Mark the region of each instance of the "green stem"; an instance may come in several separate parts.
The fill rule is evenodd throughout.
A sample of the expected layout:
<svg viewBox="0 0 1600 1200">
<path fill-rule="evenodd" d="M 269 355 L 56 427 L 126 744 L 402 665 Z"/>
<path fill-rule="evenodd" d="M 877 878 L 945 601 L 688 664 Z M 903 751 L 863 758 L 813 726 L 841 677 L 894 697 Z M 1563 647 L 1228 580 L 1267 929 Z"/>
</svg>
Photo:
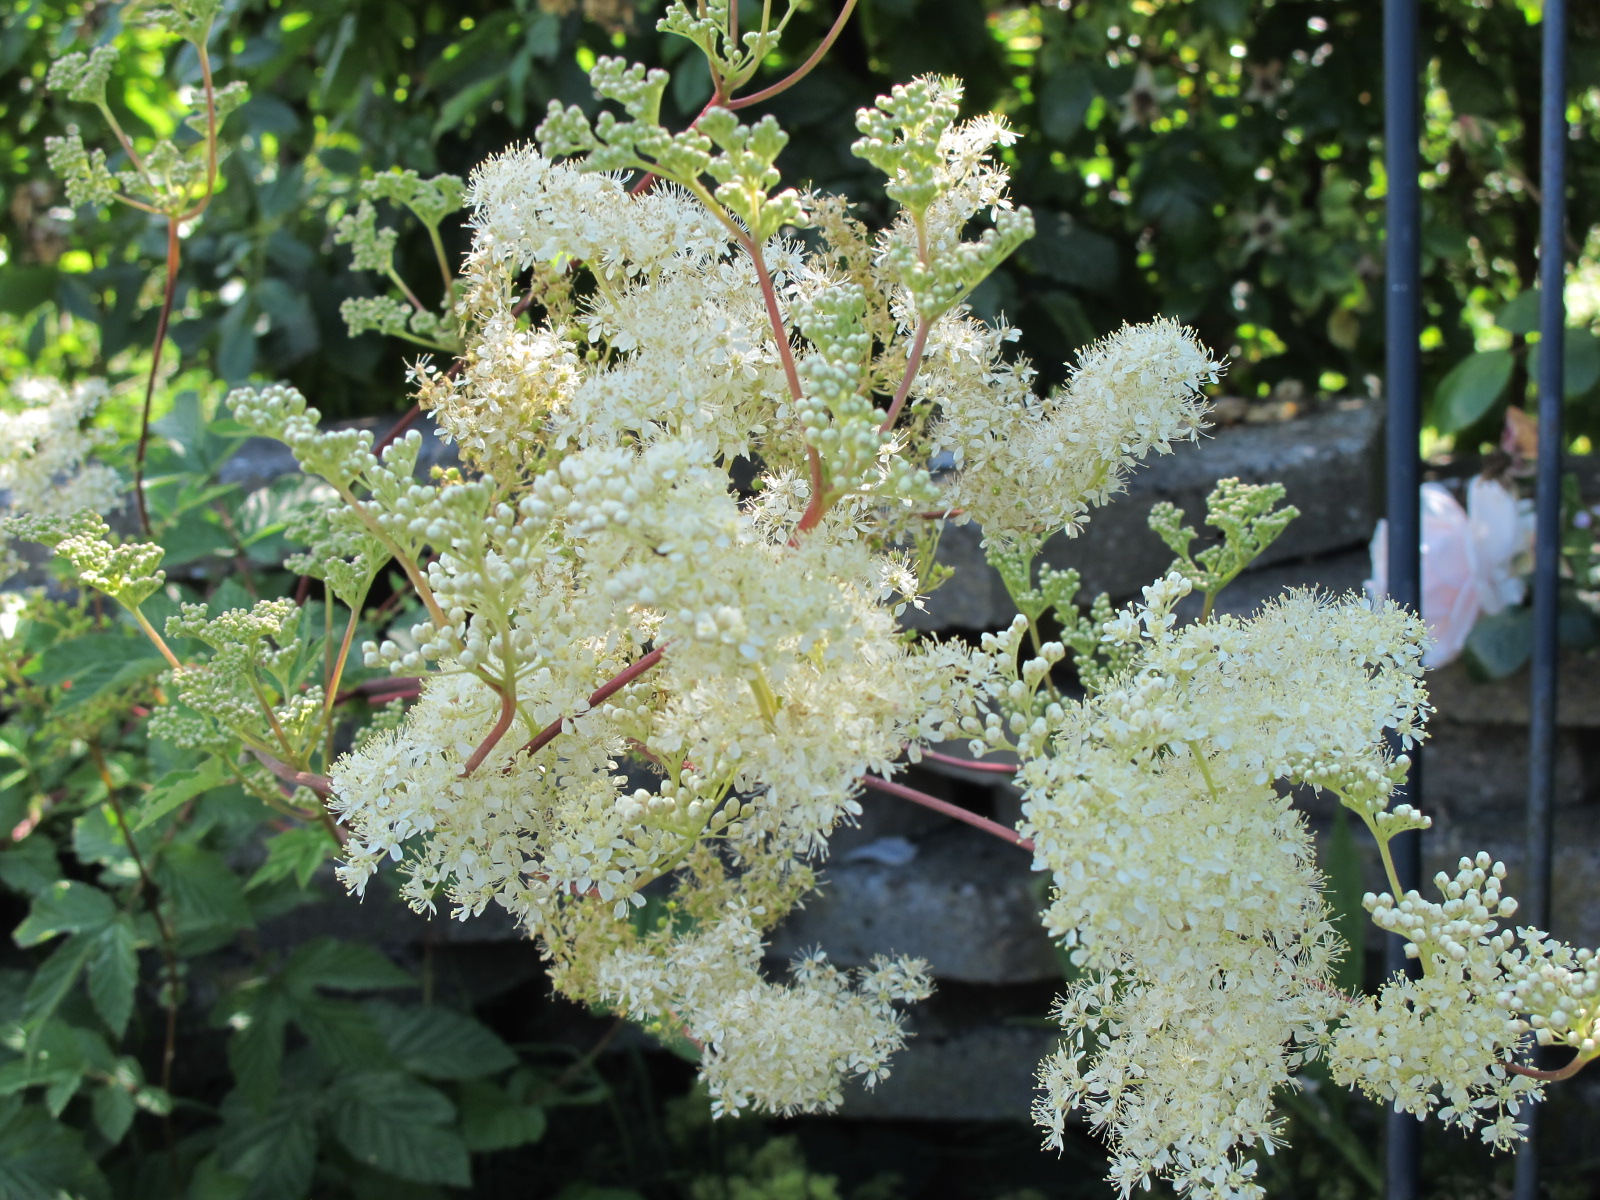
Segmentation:
<svg viewBox="0 0 1600 1200">
<path fill-rule="evenodd" d="M 444 305 L 448 310 L 451 300 L 454 281 L 445 249 L 437 225 L 425 224 L 440 268 L 444 291 Z"/>
<path fill-rule="evenodd" d="M 251 687 L 282 750 L 285 760 L 291 762 L 297 757 L 295 750 L 282 727 L 252 665 L 247 672 Z"/>
<path fill-rule="evenodd" d="M 364 595 L 353 605 L 336 657 L 327 672 L 322 720 L 326 737 L 325 766 L 332 764 L 334 753 L 332 712 L 359 620 Z M 331 593 L 324 600 L 325 608 L 331 626 Z"/>
<path fill-rule="evenodd" d="M 1207 759 L 1196 742 L 1186 741 L 1185 745 L 1189 750 L 1201 773 L 1213 801 L 1220 801 L 1220 795 L 1209 769 Z"/>
<path fill-rule="evenodd" d="M 173 669 L 180 669 L 183 665 L 162 637 L 153 627 L 137 605 L 125 605 L 139 627 L 151 641 L 162 656 Z"/>
</svg>

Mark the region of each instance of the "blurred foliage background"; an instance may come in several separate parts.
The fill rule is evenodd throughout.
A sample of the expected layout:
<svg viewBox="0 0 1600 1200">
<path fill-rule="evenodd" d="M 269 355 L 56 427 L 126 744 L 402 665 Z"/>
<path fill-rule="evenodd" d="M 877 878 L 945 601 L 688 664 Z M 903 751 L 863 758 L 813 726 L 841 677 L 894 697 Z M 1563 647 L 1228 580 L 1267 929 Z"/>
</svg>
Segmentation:
<svg viewBox="0 0 1600 1200">
<path fill-rule="evenodd" d="M 1383 367 L 1381 5 L 1354 0 L 1070 0 L 1030 4 L 943 0 L 865 0 L 833 52 L 807 81 L 770 103 L 792 135 L 787 177 L 870 197 L 869 168 L 848 154 L 854 108 L 912 74 L 943 71 L 967 79 L 969 108 L 1004 111 L 1022 136 L 1010 150 L 1018 199 L 1036 210 L 1041 233 L 974 300 L 1023 328 L 1023 348 L 1052 380 L 1072 350 L 1125 321 L 1174 314 L 1233 359 L 1227 390 L 1251 401 L 1369 393 Z M 174 340 L 184 358 L 235 384 L 253 375 L 289 379 L 331 415 L 403 412 L 407 347 L 372 334 L 350 341 L 337 314 L 342 299 L 371 292 L 331 236 L 362 175 L 393 166 L 466 175 L 485 156 L 530 136 L 550 98 L 588 103 L 585 68 L 600 53 L 689 68 L 675 78 L 670 99 L 686 122 L 710 92 L 703 65 L 655 28 L 651 6 L 617 0 L 353 0 L 304 6 L 278 0 L 235 0 L 216 43 L 219 79 L 248 78 L 253 96 L 224 131 L 235 143 L 217 202 L 187 240 Z M 1474 442 L 1495 436 L 1503 406 L 1526 390 L 1527 325 L 1503 307 L 1533 286 L 1537 264 L 1537 0 L 1428 0 L 1421 6 L 1425 70 L 1424 278 L 1426 382 L 1437 426 Z M 42 81 L 53 58 L 119 34 L 119 5 L 69 0 L 18 0 L 0 20 L 0 308 L 9 371 L 33 361 L 122 375 L 154 333 L 162 228 L 134 211 L 69 212 L 43 162 L 42 139 L 79 120 L 94 145 L 97 117 L 48 95 Z M 1573 430 L 1600 436 L 1600 345 L 1593 337 L 1600 213 L 1600 8 L 1573 5 L 1570 51 L 1570 253 L 1581 265 L 1572 295 Z M 112 104 L 131 132 L 168 132 L 198 71 L 192 55 L 165 61 L 154 38 L 112 78 Z M 836 5 L 816 0 L 795 19 L 787 64 L 804 57 L 831 21 Z M 412 227 L 398 254 L 423 299 L 436 276 L 424 231 Z M 1475 350 L 1510 352 L 1486 365 L 1439 386 Z"/>
</svg>

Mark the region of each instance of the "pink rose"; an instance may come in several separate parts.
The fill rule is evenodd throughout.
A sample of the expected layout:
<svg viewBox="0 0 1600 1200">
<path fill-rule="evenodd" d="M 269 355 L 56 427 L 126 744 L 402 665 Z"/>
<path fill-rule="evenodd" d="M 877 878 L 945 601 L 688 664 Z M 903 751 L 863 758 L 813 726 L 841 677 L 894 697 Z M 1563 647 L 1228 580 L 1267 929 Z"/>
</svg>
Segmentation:
<svg viewBox="0 0 1600 1200">
<path fill-rule="evenodd" d="M 1439 667 L 1458 657 L 1480 613 L 1492 614 L 1523 600 L 1524 584 L 1513 564 L 1532 548 L 1532 518 L 1525 505 L 1500 483 L 1480 476 L 1469 482 L 1466 510 L 1443 484 L 1427 483 L 1421 487 L 1422 527 L 1422 613 L 1432 639 L 1422 663 L 1427 667 Z M 1370 547 L 1373 577 L 1365 582 L 1366 591 L 1376 600 L 1387 595 L 1387 522 L 1380 521 Z"/>
</svg>

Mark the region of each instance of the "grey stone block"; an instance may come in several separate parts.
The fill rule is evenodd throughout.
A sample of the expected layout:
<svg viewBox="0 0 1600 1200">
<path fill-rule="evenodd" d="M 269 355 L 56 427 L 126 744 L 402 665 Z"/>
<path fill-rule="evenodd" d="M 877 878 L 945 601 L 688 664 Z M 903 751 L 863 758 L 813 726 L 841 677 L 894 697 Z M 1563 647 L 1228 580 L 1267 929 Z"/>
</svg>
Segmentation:
<svg viewBox="0 0 1600 1200">
<path fill-rule="evenodd" d="M 870 1091 L 856 1084 L 847 1089 L 840 1112 L 845 1118 L 947 1120 L 1028 1120 L 1039 1062 L 1057 1047 L 1060 1032 L 1046 1016 L 1055 989 L 961 988 L 945 989 L 907 1011 L 907 1028 L 912 1035 L 905 1049 L 894 1056 L 889 1076 Z"/>
<path fill-rule="evenodd" d="M 1040 560 L 1059 568 L 1079 569 L 1088 596 L 1107 591 L 1115 600 L 1130 597 L 1169 567 L 1172 553 L 1146 526 L 1149 510 L 1163 499 L 1183 508 L 1201 532 L 1205 498 L 1219 478 L 1236 477 L 1252 483 L 1282 482 L 1302 514 L 1263 558 L 1263 566 L 1344 549 L 1368 542 L 1381 512 L 1381 409 L 1374 404 L 1352 401 L 1303 419 L 1280 424 L 1231 427 L 1145 463 L 1130 479 L 1128 491 L 1094 513 L 1078 538 L 1058 536 L 1047 543 Z M 972 525 L 946 528 L 938 557 L 958 573 L 928 599 L 926 612 L 907 612 L 907 623 L 926 629 L 993 629 L 1008 623 L 1014 611 L 997 574 L 985 563 L 980 546 L 982 530 Z"/>
<path fill-rule="evenodd" d="M 998 984 L 1060 979 L 1061 967 L 1038 919 L 1039 902 L 1032 890 L 1029 853 L 953 822 L 945 831 L 915 843 L 916 857 L 901 863 L 876 862 L 838 854 L 823 874 L 823 888 L 773 932 L 769 954 L 786 959 L 817 945 L 840 965 L 861 965 L 877 954 L 902 954 L 926 958 L 936 979 Z"/>
</svg>

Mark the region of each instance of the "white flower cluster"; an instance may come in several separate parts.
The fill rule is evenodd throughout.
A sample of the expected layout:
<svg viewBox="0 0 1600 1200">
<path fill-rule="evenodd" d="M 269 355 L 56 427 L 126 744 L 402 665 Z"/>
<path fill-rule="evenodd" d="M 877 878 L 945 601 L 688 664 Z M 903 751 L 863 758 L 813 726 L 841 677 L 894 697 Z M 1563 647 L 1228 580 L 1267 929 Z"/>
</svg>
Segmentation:
<svg viewBox="0 0 1600 1200">
<path fill-rule="evenodd" d="M 1273 1097 L 1303 1060 L 1315 1056 L 1344 1007 L 1329 979 L 1337 941 L 1325 915 L 1309 832 L 1275 783 L 1305 781 L 1305 763 L 1340 763 L 1341 780 L 1388 785 L 1393 772 L 1382 737 L 1387 727 L 1408 741 L 1420 736 L 1424 707 L 1416 620 L 1391 607 L 1375 612 L 1354 599 L 1336 603 L 1294 592 L 1254 617 L 1178 626 L 1171 608 L 1190 587 L 1173 575 L 1105 625 L 1101 639 L 1135 651 L 1132 665 L 1086 701 L 1059 703 L 1049 754 L 1024 764 L 1025 831 L 1054 884 L 1045 922 L 1092 974 L 1061 1003 L 1069 1041 L 1042 1069 L 1037 1117 L 1058 1146 L 1068 1110 L 1081 1105 L 1107 1132 L 1114 1154 L 1112 1177 L 1126 1191 L 1160 1174 L 1186 1195 L 1259 1195 L 1244 1151 L 1274 1145 Z"/>
<path fill-rule="evenodd" d="M 705 1071 L 724 1104 L 792 1111 L 837 1105 L 843 1077 L 877 1078 L 902 1036 L 892 1005 L 927 991 L 912 968 L 875 968 L 851 986 L 819 958 L 802 963 L 786 989 L 759 979 L 759 938 L 803 893 L 832 828 L 856 815 L 862 773 L 891 774 L 904 750 L 969 731 L 1001 684 L 994 656 L 903 635 L 895 616 L 924 586 L 898 540 L 921 508 L 957 499 L 934 491 L 926 468 L 939 451 L 961 443 L 970 463 L 1020 462 L 1033 454 L 1025 369 L 1000 359 L 1002 341 L 967 316 L 959 301 L 1026 229 L 988 152 L 1010 136 L 996 120 L 954 123 L 958 87 L 922 80 L 862 118 L 870 148 L 909 198 L 899 221 L 875 237 L 825 197 L 812 197 L 821 245 L 772 236 L 758 246 L 735 213 L 774 214 L 748 196 L 727 210 L 691 174 L 634 195 L 619 178 L 515 148 L 479 169 L 470 186 L 475 236 L 457 312 L 467 345 L 457 373 L 418 368 L 422 396 L 476 478 L 427 488 L 403 480 L 409 452 L 379 468 L 362 443 L 319 445 L 303 402 L 281 395 L 241 396 L 234 407 L 253 428 L 277 422 L 308 466 L 326 465 L 381 551 L 418 563 L 429 620 L 366 651 L 369 665 L 432 674 L 402 725 L 368 738 L 331 768 L 332 807 L 353 833 L 342 875 L 358 891 L 386 858 L 400 862 L 410 903 L 427 910 L 444 896 L 461 917 L 499 903 L 545 943 L 562 990 L 681 1027 L 706 1045 Z M 1103 497 L 1130 460 L 1192 430 L 1195 385 L 1214 366 L 1175 325 L 1126 332 L 1084 361 L 1075 398 L 1038 416 L 1097 465 L 1023 475 L 1007 497 L 1060 526 Z M 677 904 L 719 903 L 683 938 L 640 935 L 647 888 L 670 878 Z M 608 65 L 606 86 L 642 95 L 657 84 Z M 762 465 L 742 495 L 729 470 L 741 455 Z M 985 209 L 996 228 L 969 243 L 962 232 Z M 747 154 L 777 152 L 763 125 Z M 567 115 L 562 136 L 582 140 L 581 116 Z M 895 392 L 910 406 L 898 426 L 888 415 Z M 709 125 L 735 140 L 732 114 Z M 771 1054 L 776 1037 L 808 1053 Z M 308 556 L 333 568 L 333 544 Z"/>
<path fill-rule="evenodd" d="M 735 1112 L 757 1101 L 761 1107 L 787 1115 L 810 1110 L 833 1111 L 842 1101 L 841 1080 L 860 1076 L 869 1087 L 887 1073 L 887 1057 L 905 1044 L 897 1004 L 925 999 L 932 989 L 921 960 L 879 958 L 852 979 L 829 963 L 819 951 L 795 962 L 787 987 L 764 980 L 760 974 L 761 939 L 750 913 L 740 907 L 706 927 L 616 951 L 596 965 L 599 996 L 638 1020 L 673 1023 L 703 1050 L 702 1067 L 715 1113 Z"/>
<path fill-rule="evenodd" d="M 1174 606 L 1193 589 L 1213 595 L 1284 527 L 1280 490 L 1227 482 L 1212 498 L 1220 544 L 1190 555 L 1194 534 L 1170 506 L 1153 521 L 1179 561 L 1130 608 L 1072 609 L 1072 573 L 1030 574 L 1033 548 L 1118 491 L 1134 461 L 1196 435 L 1217 362 L 1174 322 L 1123 329 L 1083 352 L 1065 390 L 1037 399 L 1029 365 L 1004 355 L 1013 331 L 974 320 L 962 300 L 1031 227 L 990 152 L 1011 137 L 999 120 L 956 121 L 961 89 L 951 80 L 916 80 L 859 114 L 855 152 L 883 171 L 898 215 L 874 233 L 835 198 L 777 190 L 782 131 L 713 107 L 695 130 L 671 134 L 654 124 L 666 75 L 603 60 L 595 84 L 627 117 L 556 107 L 540 130 L 545 151 L 590 155 L 567 163 L 522 146 L 481 167 L 470 184 L 474 238 L 456 311 L 466 348 L 455 372 L 418 366 L 419 393 L 464 460 L 429 486 L 413 480 L 416 442 L 397 442 L 379 463 L 362 437 L 318 434 L 312 410 L 284 388 L 237 398 L 241 421 L 279 434 L 337 488 L 347 507 L 306 527 L 322 574 L 363 582 L 391 555 L 414 583 L 427 617 L 365 650 L 367 665 L 427 676 L 402 723 L 367 736 L 330 768 L 331 806 L 352 833 L 342 875 L 359 892 L 387 859 L 398 863 L 407 900 L 428 911 L 442 898 L 463 918 L 499 904 L 542 942 L 558 989 L 697 1044 L 718 1111 L 833 1109 L 848 1078 L 876 1081 L 905 1036 L 897 1006 L 928 994 L 921 964 L 883 960 L 850 978 L 813 954 L 781 985 L 761 976 L 762 936 L 811 889 L 831 830 L 858 814 L 862 774 L 891 775 L 901 755 L 955 736 L 1020 755 L 1025 834 L 1053 885 L 1044 923 L 1086 973 L 1058 1007 L 1067 1041 L 1043 1066 L 1037 1116 L 1057 1144 L 1074 1108 L 1106 1132 L 1123 1192 L 1163 1176 L 1189 1195 L 1258 1197 L 1253 1158 L 1279 1135 L 1272 1101 L 1302 1063 L 1332 1048 L 1336 1073 L 1386 1099 L 1510 1137 L 1516 1102 L 1534 1087 L 1502 1064 L 1528 1030 L 1592 1056 L 1600 969 L 1592 955 L 1532 939 L 1519 951 L 1484 923 L 1502 904 L 1481 863 L 1447 884 L 1444 906 L 1373 898 L 1374 916 L 1415 940 L 1426 976 L 1358 1002 L 1330 984 L 1342 945 L 1330 925 L 1306 823 L 1284 794 L 1292 784 L 1331 790 L 1381 839 L 1427 820 L 1389 800 L 1408 763 L 1388 750 L 1423 736 L 1422 623 L 1396 609 L 1293 593 L 1251 618 L 1179 623 Z M 906 636 L 896 618 L 933 579 L 928 509 L 980 520 L 1020 616 L 977 648 Z M 1076 700 L 1057 687 L 1069 652 L 1088 695 Z M 657 186 L 636 188 L 597 168 L 650 172 Z M 1037 618 L 1055 608 L 1061 640 L 1041 641 Z M 936 486 L 929 470 L 946 453 L 959 467 Z"/>
<path fill-rule="evenodd" d="M 1066 388 L 1040 403 L 1026 392 L 1027 375 L 994 360 L 1002 338 L 991 332 L 963 331 L 964 354 L 953 358 L 944 380 L 937 371 L 928 383 L 948 388 L 954 402 L 943 406 L 952 427 L 945 434 L 963 467 L 952 498 L 990 533 L 1075 531 L 1091 505 L 1102 504 L 1123 488 L 1130 466 L 1150 452 L 1169 453 L 1173 441 L 1197 437 L 1205 405 L 1201 386 L 1215 381 L 1222 368 L 1199 344 L 1190 331 L 1167 319 L 1113 333 L 1083 352 Z M 953 388 L 948 377 L 958 372 L 969 377 Z M 985 416 L 972 411 L 974 405 L 988 408 Z"/>
<path fill-rule="evenodd" d="M 10 512 L 45 518 L 64 518 L 83 511 L 104 515 L 115 511 L 122 503 L 124 487 L 116 471 L 92 456 L 114 438 L 110 431 L 87 426 L 108 395 L 106 385 L 98 380 L 81 382 L 70 387 L 52 378 L 23 378 L 12 385 L 9 405 L 0 414 L 0 488 Z M 11 573 L 19 566 L 8 549 L 0 566 L 0 576 Z"/>
</svg>

